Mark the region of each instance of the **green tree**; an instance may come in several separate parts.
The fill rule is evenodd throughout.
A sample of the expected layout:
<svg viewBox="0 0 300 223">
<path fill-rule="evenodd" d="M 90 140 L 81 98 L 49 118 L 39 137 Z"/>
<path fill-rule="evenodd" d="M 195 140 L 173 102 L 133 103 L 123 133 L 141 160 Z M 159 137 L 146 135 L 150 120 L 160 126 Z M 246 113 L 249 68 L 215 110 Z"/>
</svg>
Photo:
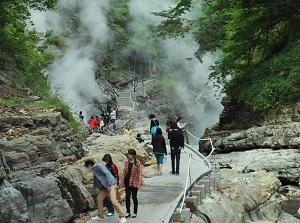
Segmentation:
<svg viewBox="0 0 300 223">
<path fill-rule="evenodd" d="M 300 66 L 300 62 L 296 62 L 288 69 L 283 62 L 287 62 L 285 58 L 296 54 L 292 49 L 298 46 L 300 31 L 300 2 L 297 0 L 275 0 L 271 2 L 266 0 L 242 0 L 238 1 L 234 0 L 203 0 L 201 12 L 197 12 L 198 16 L 192 19 L 187 19 L 185 15 L 188 11 L 193 10 L 194 5 L 202 3 L 191 0 L 179 1 L 177 7 L 155 14 L 166 18 L 157 29 L 158 36 L 173 37 L 184 36 L 187 32 L 192 33 L 195 41 L 199 43 L 199 48 L 195 54 L 200 60 L 207 52 L 215 52 L 221 48 L 222 53 L 221 57 L 212 68 L 211 78 L 216 79 L 218 83 L 224 85 L 226 93 L 236 99 L 247 103 L 255 108 L 264 110 L 277 105 L 282 102 L 280 95 L 286 96 L 287 92 L 283 90 L 289 83 L 289 87 L 293 88 L 296 84 L 291 79 L 287 82 L 278 78 L 282 70 L 287 75 L 291 75 L 294 66 L 296 67 Z M 272 94 L 260 94 L 256 91 L 256 95 L 251 95 L 252 99 L 248 98 L 247 89 L 252 89 L 254 84 L 257 90 L 269 89 Z M 266 84 L 263 80 L 268 80 L 277 84 Z M 254 81 L 249 81 L 249 77 L 260 81 L 260 84 Z M 293 98 L 297 98 L 298 91 L 293 93 Z M 279 73 L 274 72 L 274 62 L 278 65 L 275 70 Z M 281 90 L 278 90 L 278 85 L 282 85 Z M 275 60 L 273 56 L 281 56 Z M 240 88 L 240 85 L 247 88 Z M 246 87 L 244 83 L 249 83 Z M 261 72 L 263 68 L 265 72 Z"/>
</svg>

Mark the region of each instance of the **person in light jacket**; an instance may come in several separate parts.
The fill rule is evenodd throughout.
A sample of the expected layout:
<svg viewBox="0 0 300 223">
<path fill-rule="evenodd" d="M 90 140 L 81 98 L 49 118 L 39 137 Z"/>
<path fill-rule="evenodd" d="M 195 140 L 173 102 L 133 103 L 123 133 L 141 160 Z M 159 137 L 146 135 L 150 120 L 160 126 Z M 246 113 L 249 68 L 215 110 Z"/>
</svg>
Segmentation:
<svg viewBox="0 0 300 223">
<path fill-rule="evenodd" d="M 127 211 L 126 218 L 127 218 L 131 217 L 130 203 L 130 199 L 132 195 L 132 197 L 134 205 L 134 214 L 133 212 L 132 218 L 136 218 L 137 217 L 138 207 L 138 203 L 137 194 L 138 190 L 142 187 L 142 165 L 140 161 L 136 159 L 136 152 L 134 149 L 130 149 L 129 151 L 128 149 L 128 159 L 125 164 L 123 174 L 121 179 L 120 188 L 121 188 L 125 187 L 126 199 L 126 207 Z"/>
<path fill-rule="evenodd" d="M 113 126 L 113 129 L 115 132 L 116 128 L 116 122 L 117 114 L 115 109 L 113 108 L 110 114 L 110 116 L 111 122 Z"/>
<path fill-rule="evenodd" d="M 122 211 L 121 207 L 117 199 L 117 181 L 116 179 L 111 173 L 105 165 L 98 163 L 100 164 L 94 164 L 96 163 L 92 160 L 86 160 L 85 163 L 85 167 L 91 172 L 93 172 L 94 177 L 94 181 L 93 186 L 91 190 L 91 194 L 90 194 L 86 197 L 86 201 L 87 200 L 91 199 L 92 195 L 97 195 L 98 214 L 99 215 L 91 219 L 93 220 L 98 221 L 104 221 L 103 201 L 108 195 L 120 219 L 120 223 L 124 223 L 127 222 L 125 215 Z"/>
<path fill-rule="evenodd" d="M 158 176 L 162 176 L 162 169 L 164 157 L 164 155 L 167 155 L 167 153 L 165 139 L 162 134 L 162 132 L 161 128 L 158 128 L 155 135 L 152 138 L 151 145 L 152 143 L 153 148 L 153 152 L 155 155 L 157 162 L 157 168 L 158 172 L 157 174 Z"/>
</svg>

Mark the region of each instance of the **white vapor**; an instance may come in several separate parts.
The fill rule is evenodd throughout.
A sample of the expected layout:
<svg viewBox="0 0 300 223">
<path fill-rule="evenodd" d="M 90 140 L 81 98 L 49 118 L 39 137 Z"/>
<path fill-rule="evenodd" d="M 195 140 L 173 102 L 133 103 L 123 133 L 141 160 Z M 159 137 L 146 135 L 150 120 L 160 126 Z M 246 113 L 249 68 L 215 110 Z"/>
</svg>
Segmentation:
<svg viewBox="0 0 300 223">
<path fill-rule="evenodd" d="M 83 0 L 60 0 L 58 4 L 58 11 L 52 11 L 42 12 L 36 11 L 32 11 L 31 19 L 35 25 L 33 26 L 39 31 L 44 32 L 48 30 L 53 30 L 54 35 L 58 36 L 64 40 L 64 48 L 61 57 L 57 59 L 54 63 L 47 68 L 47 75 L 51 83 L 54 90 L 61 95 L 74 111 L 82 110 L 85 113 L 91 114 L 98 111 L 93 111 L 94 107 L 94 102 L 104 103 L 107 99 L 95 81 L 95 74 L 97 62 L 95 58 L 100 59 L 102 51 L 98 48 L 105 47 L 108 41 L 109 33 L 109 29 L 107 25 L 106 15 L 106 11 L 108 4 L 108 0 L 95 1 Z M 76 31 L 70 29 L 70 23 L 75 26 Z"/>
<path fill-rule="evenodd" d="M 203 135 L 205 128 L 218 122 L 220 114 L 223 108 L 220 102 L 220 99 L 215 98 L 215 90 L 210 83 L 207 84 L 210 72 L 209 67 L 215 63 L 216 55 L 208 54 L 203 57 L 203 63 L 193 56 L 199 46 L 188 35 L 184 38 L 182 38 L 165 40 L 164 48 L 168 65 L 178 68 L 173 75 L 175 81 L 178 82 L 177 93 L 174 97 L 174 100 L 178 100 L 178 97 L 184 102 L 190 114 L 194 116 L 196 120 L 185 120 L 191 122 L 196 128 L 196 133 L 198 136 Z M 130 10 L 134 18 L 133 27 L 136 27 L 135 23 L 142 24 L 146 27 L 148 25 L 158 25 L 162 20 L 162 18 L 152 15 L 151 12 L 158 12 L 168 8 L 174 5 L 174 1 L 167 0 L 163 1 L 159 0 L 146 1 L 136 0 L 131 0 L 130 5 Z M 179 83 L 188 78 L 193 86 L 188 86 Z M 191 12 L 187 17 L 192 17 L 195 12 Z M 186 60 L 186 58 L 193 58 L 190 60 Z M 180 115 L 184 117 L 184 113 Z M 199 10 L 200 6 L 196 9 Z"/>
</svg>

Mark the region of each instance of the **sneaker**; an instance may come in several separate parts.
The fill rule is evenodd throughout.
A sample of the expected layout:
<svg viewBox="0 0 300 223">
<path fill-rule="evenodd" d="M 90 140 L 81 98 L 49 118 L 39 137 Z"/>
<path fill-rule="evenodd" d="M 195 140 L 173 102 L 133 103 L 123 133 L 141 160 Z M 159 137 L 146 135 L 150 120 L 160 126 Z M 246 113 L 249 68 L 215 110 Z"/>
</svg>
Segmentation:
<svg viewBox="0 0 300 223">
<path fill-rule="evenodd" d="M 179 176 L 179 173 L 176 173 L 176 176 Z"/>
<path fill-rule="evenodd" d="M 115 214 L 116 213 L 108 212 L 106 215 L 110 217 L 110 216 L 114 216 Z"/>
<path fill-rule="evenodd" d="M 92 217 L 91 220 L 96 221 L 104 221 L 104 218 L 100 218 L 99 216 L 94 216 L 96 217 Z"/>
<path fill-rule="evenodd" d="M 120 223 L 126 223 L 127 221 L 127 219 L 125 218 L 120 218 Z"/>
<path fill-rule="evenodd" d="M 171 171 L 169 172 L 171 175 L 175 175 L 175 173 Z"/>
</svg>

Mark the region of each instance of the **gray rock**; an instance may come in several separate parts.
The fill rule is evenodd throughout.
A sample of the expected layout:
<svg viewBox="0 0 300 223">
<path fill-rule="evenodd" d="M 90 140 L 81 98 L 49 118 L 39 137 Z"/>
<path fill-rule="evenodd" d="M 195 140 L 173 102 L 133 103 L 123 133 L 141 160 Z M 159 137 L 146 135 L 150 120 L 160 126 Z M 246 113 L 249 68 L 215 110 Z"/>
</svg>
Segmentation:
<svg viewBox="0 0 300 223">
<path fill-rule="evenodd" d="M 25 199 L 27 203 L 28 212 L 32 222 L 67 222 L 72 219 L 73 213 L 67 201 L 62 198 L 60 190 L 56 182 L 50 179 L 43 178 L 35 176 L 25 172 L 20 172 L 18 177 L 18 181 L 15 187 L 21 192 Z"/>
<path fill-rule="evenodd" d="M 26 202 L 21 193 L 17 190 L 10 184 L 8 182 L 4 181 L 4 185 L 0 189 L 0 222 L 3 223 L 25 223 L 29 222 L 29 218 L 28 216 Z"/>
</svg>

